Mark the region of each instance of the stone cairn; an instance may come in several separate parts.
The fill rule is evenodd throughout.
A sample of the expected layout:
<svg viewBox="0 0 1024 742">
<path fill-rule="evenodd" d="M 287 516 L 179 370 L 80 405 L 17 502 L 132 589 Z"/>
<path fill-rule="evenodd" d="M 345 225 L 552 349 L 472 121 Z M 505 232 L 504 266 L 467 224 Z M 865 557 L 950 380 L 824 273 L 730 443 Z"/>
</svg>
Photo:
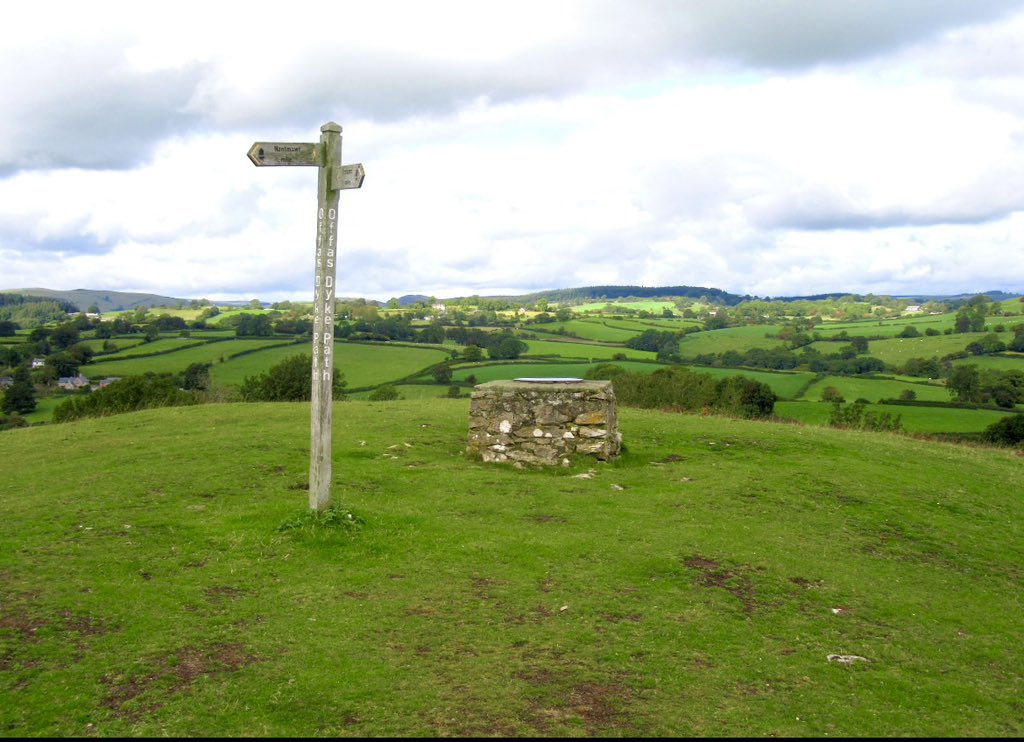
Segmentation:
<svg viewBox="0 0 1024 742">
<path fill-rule="evenodd" d="M 488 382 L 475 387 L 471 399 L 467 452 L 487 462 L 511 462 L 517 465 L 570 465 L 576 457 L 583 455 L 605 461 L 619 454 L 622 438 L 617 428 L 616 402 L 611 382 L 560 378 L 531 378 Z"/>
</svg>

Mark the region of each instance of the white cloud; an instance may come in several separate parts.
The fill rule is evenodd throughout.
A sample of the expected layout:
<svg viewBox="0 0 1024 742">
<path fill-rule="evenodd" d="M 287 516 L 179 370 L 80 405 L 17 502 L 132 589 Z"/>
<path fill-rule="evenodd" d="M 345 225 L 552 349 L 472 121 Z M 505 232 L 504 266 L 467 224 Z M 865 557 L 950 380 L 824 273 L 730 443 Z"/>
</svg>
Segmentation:
<svg viewBox="0 0 1024 742">
<path fill-rule="evenodd" d="M 621 1 L 486 3 L 318 2 L 214 4 L 185 1 L 158 11 L 140 3 L 25 5 L 10 19 L 20 29 L 0 49 L 0 141 L 0 286 L 110 287 L 186 296 L 296 297 L 308 294 L 312 279 L 316 174 L 312 168 L 253 168 L 244 155 L 252 141 L 315 141 L 327 119 L 344 124 L 344 160 L 366 166 L 365 187 L 341 197 L 339 293 L 384 298 L 405 293 L 493 293 L 596 284 L 697 285 L 773 295 L 845 290 L 902 291 L 1024 289 L 1020 217 L 1024 209 L 1024 65 L 1016 52 L 1024 38 L 1024 4 L 1017 2 L 782 0 L 776 3 Z"/>
</svg>

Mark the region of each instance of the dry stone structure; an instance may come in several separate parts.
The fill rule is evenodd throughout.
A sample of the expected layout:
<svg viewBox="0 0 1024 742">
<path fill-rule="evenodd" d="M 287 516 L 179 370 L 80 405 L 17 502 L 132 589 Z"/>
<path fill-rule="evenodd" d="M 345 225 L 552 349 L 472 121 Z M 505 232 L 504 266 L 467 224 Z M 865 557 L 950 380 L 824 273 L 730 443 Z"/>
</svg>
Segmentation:
<svg viewBox="0 0 1024 742">
<path fill-rule="evenodd" d="M 471 397 L 468 451 L 488 462 L 509 462 L 520 465 L 568 465 L 582 455 L 604 461 L 618 455 L 621 445 L 614 392 L 610 381 L 586 381 L 579 379 L 541 379 L 534 378 L 490 382 L 476 386 Z"/>
</svg>

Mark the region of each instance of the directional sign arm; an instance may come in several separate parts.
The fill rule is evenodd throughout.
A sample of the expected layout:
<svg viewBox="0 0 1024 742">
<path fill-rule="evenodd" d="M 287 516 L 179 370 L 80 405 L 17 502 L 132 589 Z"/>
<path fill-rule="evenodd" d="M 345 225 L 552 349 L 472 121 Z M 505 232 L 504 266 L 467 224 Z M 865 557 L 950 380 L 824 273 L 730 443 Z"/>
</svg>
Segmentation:
<svg viewBox="0 0 1024 742">
<path fill-rule="evenodd" d="M 319 166 L 321 158 L 321 144 L 315 143 L 255 142 L 246 154 L 255 166 Z"/>
<path fill-rule="evenodd" d="M 363 182 L 365 174 L 362 164 L 355 164 L 332 168 L 331 186 L 333 190 L 356 189 L 360 188 Z"/>
</svg>

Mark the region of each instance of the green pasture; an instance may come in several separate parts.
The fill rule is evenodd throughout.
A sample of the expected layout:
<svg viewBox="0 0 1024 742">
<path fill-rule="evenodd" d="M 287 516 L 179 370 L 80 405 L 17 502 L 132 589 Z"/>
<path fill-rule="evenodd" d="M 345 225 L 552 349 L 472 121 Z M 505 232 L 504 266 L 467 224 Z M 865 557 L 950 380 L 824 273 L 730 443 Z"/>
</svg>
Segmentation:
<svg viewBox="0 0 1024 742">
<path fill-rule="evenodd" d="M 889 365 L 900 366 L 912 358 L 930 358 L 934 356 L 940 358 L 946 355 L 964 350 L 966 346 L 981 339 L 988 333 L 962 333 L 950 335 L 930 336 L 911 338 L 894 338 L 869 342 L 868 355 L 880 359 Z M 836 352 L 837 345 L 816 343 L 812 345 L 823 353 Z M 1013 334 L 1009 332 L 999 333 L 1001 341 L 1006 342 L 1012 340 Z"/>
<path fill-rule="evenodd" d="M 118 353 L 145 343 L 142 335 L 134 335 L 132 336 L 121 336 L 105 339 L 93 338 L 82 340 L 77 344 L 90 348 L 95 353 L 103 353 L 104 344 L 111 343 L 116 346 L 116 350 L 106 356 L 109 358 Z"/>
<path fill-rule="evenodd" d="M 675 303 L 671 301 L 661 301 L 650 300 L 646 301 L 639 301 L 621 302 L 617 301 L 595 302 L 576 306 L 572 309 L 579 313 L 601 313 L 612 314 L 624 308 L 636 311 L 647 311 L 653 313 L 660 313 L 666 308 L 677 312 Z"/>
<path fill-rule="evenodd" d="M 406 378 L 428 367 L 444 361 L 450 354 L 438 348 L 426 346 L 422 348 L 382 344 L 366 344 L 335 342 L 334 347 L 334 363 L 338 373 L 342 373 L 349 389 L 377 385 Z M 247 376 L 255 376 L 268 370 L 290 356 L 302 354 L 311 355 L 312 349 L 311 342 L 268 349 L 229 359 L 210 368 L 211 379 L 226 385 L 240 385 Z"/>
<path fill-rule="evenodd" d="M 1016 738 L 1023 735 L 1020 579 L 1024 555 L 1024 499 L 1017 497 L 1024 461 L 1011 450 L 944 444 L 904 436 L 619 408 L 625 452 L 616 460 L 534 470 L 484 463 L 465 456 L 469 402 L 466 398 L 337 403 L 334 413 L 332 493 L 338 509 L 317 520 L 308 511 L 309 404 L 222 404 L 156 410 L 3 432 L 0 462 L 0 727 L 8 737 L 49 738 L 826 738 Z"/>
<path fill-rule="evenodd" d="M 457 367 L 453 368 L 453 380 L 464 383 L 469 376 L 475 377 L 477 383 L 526 377 L 545 377 L 584 378 L 587 370 L 596 365 L 588 362 L 572 363 L 558 363 L 519 362 L 515 363 Z M 650 373 L 665 366 L 664 364 L 627 361 L 610 362 L 631 373 Z"/>
<path fill-rule="evenodd" d="M 624 353 L 629 358 L 654 360 L 658 354 L 653 352 L 636 350 L 624 347 L 594 345 L 576 342 L 562 342 L 551 340 L 524 340 L 529 349 L 525 355 L 532 356 L 558 356 L 569 358 L 599 360 L 609 360 L 616 354 Z"/>
<path fill-rule="evenodd" d="M 203 336 L 199 335 L 195 337 L 162 336 L 150 342 L 144 342 L 126 347 L 113 354 L 103 356 L 104 361 L 148 355 L 177 352 L 184 348 L 203 345 L 208 341 Z M 119 342 L 115 339 L 115 343 Z"/>
<path fill-rule="evenodd" d="M 861 336 L 872 337 L 876 336 L 893 337 L 904 331 L 907 326 L 914 326 L 923 335 L 927 329 L 932 329 L 942 332 L 954 326 L 956 316 L 954 312 L 938 315 L 909 315 L 895 319 L 870 319 L 848 322 L 826 322 L 814 327 L 813 331 L 820 332 L 822 336 L 830 337 L 844 330 L 849 336 Z"/>
<path fill-rule="evenodd" d="M 125 360 L 109 360 L 113 356 L 101 356 L 99 361 L 82 366 L 79 372 L 93 380 L 110 376 L 121 376 L 142 375 L 146 373 L 180 373 L 193 363 L 223 363 L 233 356 L 266 348 L 295 345 L 291 340 L 267 338 L 234 338 L 221 341 L 183 347 L 179 350 L 164 354 L 134 358 L 121 354 L 117 356 Z M 160 341 L 155 341 L 144 346 L 151 348 Z"/>
<path fill-rule="evenodd" d="M 683 358 L 712 353 L 723 353 L 729 351 L 743 352 L 752 348 L 773 348 L 784 344 L 775 337 L 766 337 L 766 335 L 775 335 L 782 329 L 782 325 L 746 325 L 715 330 L 691 333 L 680 340 L 680 353 Z"/>
<path fill-rule="evenodd" d="M 775 372 L 736 368 L 721 368 L 698 366 L 688 366 L 689 369 L 696 372 L 709 374 L 716 377 L 723 378 L 741 375 L 763 383 L 771 387 L 779 399 L 791 399 L 803 389 L 817 375 L 812 372 Z"/>
<path fill-rule="evenodd" d="M 798 399 L 818 402 L 824 389 L 828 387 L 835 387 L 841 394 L 847 403 L 862 398 L 874 403 L 882 399 L 898 399 L 904 391 L 913 391 L 918 401 L 928 401 L 949 402 L 951 398 L 948 389 L 943 385 L 931 383 L 915 383 L 890 379 L 881 379 L 852 376 L 826 376 L 808 387 Z"/>
<path fill-rule="evenodd" d="M 954 360 L 954 365 L 975 365 L 982 369 L 986 369 L 1004 371 L 1016 370 L 1024 372 L 1024 354 L 1008 354 L 1006 355 L 976 356 L 970 356 L 966 358 Z"/>
<path fill-rule="evenodd" d="M 956 408 L 869 404 L 865 406 L 866 412 L 887 413 L 894 417 L 898 415 L 905 432 L 916 434 L 967 433 L 980 433 L 991 424 L 1012 413 L 992 410 L 961 409 Z M 775 413 L 777 417 L 801 422 L 809 425 L 827 426 L 832 409 L 832 404 L 818 401 L 800 400 L 776 402 Z"/>
<path fill-rule="evenodd" d="M 624 342 L 638 335 L 642 330 L 621 329 L 609 326 L 602 322 L 593 320 L 576 319 L 569 321 L 525 326 L 525 330 L 541 333 L 550 332 L 561 329 L 582 339 L 603 342 Z"/>
</svg>

